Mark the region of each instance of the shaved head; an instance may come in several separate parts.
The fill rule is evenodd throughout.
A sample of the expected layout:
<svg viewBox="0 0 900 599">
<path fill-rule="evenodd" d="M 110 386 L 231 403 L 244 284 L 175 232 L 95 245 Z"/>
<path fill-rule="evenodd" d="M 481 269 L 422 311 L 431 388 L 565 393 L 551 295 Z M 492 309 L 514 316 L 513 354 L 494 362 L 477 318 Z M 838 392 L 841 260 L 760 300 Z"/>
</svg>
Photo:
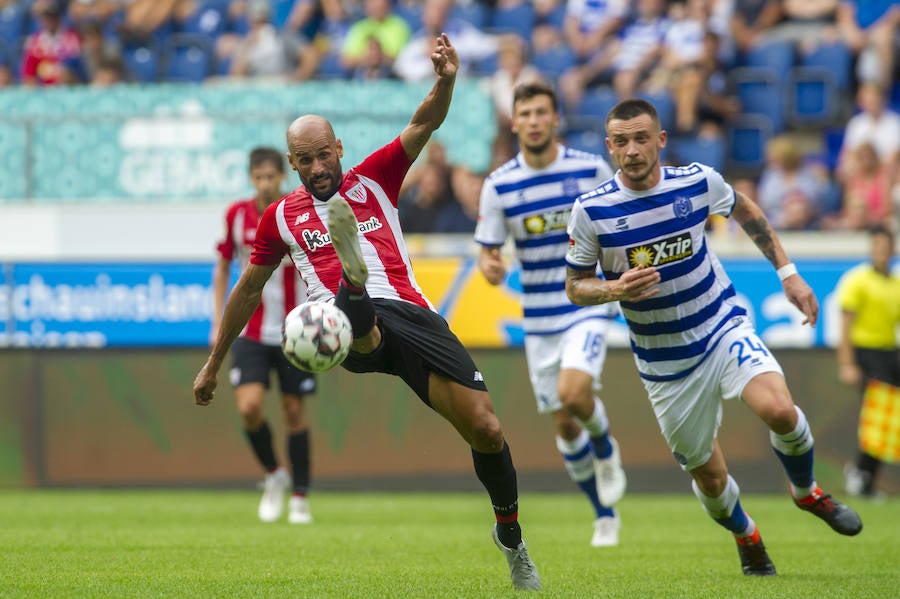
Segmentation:
<svg viewBox="0 0 900 599">
<path fill-rule="evenodd" d="M 340 162 L 343 152 L 341 141 L 337 139 L 331 124 L 327 119 L 319 115 L 306 114 L 293 121 L 287 130 L 286 137 L 288 149 L 288 156 L 292 169 L 296 171 L 307 191 L 322 201 L 326 201 L 337 192 L 340 187 L 343 173 Z"/>
</svg>

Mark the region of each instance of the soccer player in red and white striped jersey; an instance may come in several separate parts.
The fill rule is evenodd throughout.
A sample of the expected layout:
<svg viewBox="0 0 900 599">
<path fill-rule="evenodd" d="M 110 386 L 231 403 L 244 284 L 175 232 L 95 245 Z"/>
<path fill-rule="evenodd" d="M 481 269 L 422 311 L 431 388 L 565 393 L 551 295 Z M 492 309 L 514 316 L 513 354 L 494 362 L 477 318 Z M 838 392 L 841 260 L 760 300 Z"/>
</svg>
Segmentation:
<svg viewBox="0 0 900 599">
<path fill-rule="evenodd" d="M 284 265 L 276 268 L 262 290 L 259 304 L 231 348 L 233 362 L 230 377 L 246 437 L 257 460 L 265 470 L 264 492 L 258 511 L 260 519 L 267 522 L 277 520 L 282 513 L 287 489 L 292 487 L 288 518 L 291 523 L 309 523 L 311 516 L 306 498 L 310 482 L 310 446 L 304 404 L 315 393 L 316 381 L 312 374 L 300 371 L 289 363 L 281 349 L 282 323 L 288 311 L 306 299 L 306 288 L 292 264 L 287 260 Z M 254 197 L 233 202 L 226 210 L 224 235 L 217 245 L 218 258 L 213 275 L 214 309 L 212 319 L 211 341 L 217 338 L 227 294 L 232 263 L 237 261 L 242 269 L 246 267 L 255 240 L 258 223 L 265 209 L 281 197 L 285 174 L 284 157 L 274 148 L 261 147 L 250 151 L 248 176 L 255 191 Z M 280 467 L 273 445 L 271 428 L 264 415 L 263 404 L 273 370 L 279 379 L 287 437 L 287 452 L 291 473 Z"/>
<path fill-rule="evenodd" d="M 525 590 L 539 590 L 542 583 L 524 542 L 518 520 L 518 495 L 515 468 L 484 380 L 465 348 L 422 293 L 415 280 L 398 221 L 398 192 L 404 175 L 448 113 L 460 58 L 445 33 L 437 38 L 431 56 L 437 80 L 399 136 L 344 174 L 340 161 L 344 150 L 329 121 L 319 115 L 304 115 L 293 122 L 287 131 L 288 159 L 304 185 L 267 209 L 260 223 L 250 261 L 225 308 L 221 329 L 209 357 L 194 382 L 195 403 L 205 406 L 212 401 L 218 372 L 229 344 L 251 316 L 267 279 L 288 254 L 307 284 L 310 300 L 333 301 L 351 319 L 354 341 L 343 367 L 352 372 L 383 372 L 401 377 L 423 402 L 449 421 L 470 446 L 475 472 L 490 496 L 496 522 L 491 536 L 506 558 L 513 586 Z"/>
</svg>

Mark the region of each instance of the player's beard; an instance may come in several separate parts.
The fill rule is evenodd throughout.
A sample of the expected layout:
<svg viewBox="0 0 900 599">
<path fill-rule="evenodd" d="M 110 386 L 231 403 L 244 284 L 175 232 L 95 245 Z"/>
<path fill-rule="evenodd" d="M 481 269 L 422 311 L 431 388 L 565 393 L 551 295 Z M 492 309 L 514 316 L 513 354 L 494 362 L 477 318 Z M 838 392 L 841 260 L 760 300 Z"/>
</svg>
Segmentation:
<svg viewBox="0 0 900 599">
<path fill-rule="evenodd" d="M 636 183 L 641 183 L 647 180 L 648 177 L 658 168 L 659 160 L 658 155 L 657 158 L 645 169 L 635 174 L 631 174 L 635 171 L 627 170 L 624 166 L 620 164 L 620 168 L 622 169 L 624 175 L 627 179 Z"/>
<path fill-rule="evenodd" d="M 544 141 L 540 143 L 534 144 L 530 144 L 524 143 L 522 144 L 524 148 L 529 154 L 540 155 L 547 151 L 547 150 L 551 145 L 554 141 L 553 138 L 549 138 Z"/>
</svg>

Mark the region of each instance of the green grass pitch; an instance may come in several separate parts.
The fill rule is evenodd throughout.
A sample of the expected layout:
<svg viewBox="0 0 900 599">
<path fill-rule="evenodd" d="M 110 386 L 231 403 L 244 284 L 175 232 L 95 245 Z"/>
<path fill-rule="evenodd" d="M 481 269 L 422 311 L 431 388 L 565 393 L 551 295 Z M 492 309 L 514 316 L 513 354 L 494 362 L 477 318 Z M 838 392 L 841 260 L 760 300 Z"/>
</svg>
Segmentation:
<svg viewBox="0 0 900 599">
<path fill-rule="evenodd" d="M 245 491 L 0 490 L 0 597 L 112 597 L 174 597 L 497 598 L 513 596 L 505 561 L 490 539 L 492 516 L 486 495 L 462 493 L 316 493 L 310 497 L 315 520 L 310 526 L 260 523 L 255 516 L 258 494 Z M 581 495 L 524 493 L 520 499 L 520 516 L 530 550 L 544 581 L 543 596 L 566 598 L 621 597 L 746 598 L 755 597 L 886 598 L 900 596 L 900 501 L 854 502 L 865 523 L 861 535 L 851 538 L 839 536 L 810 514 L 799 511 L 786 496 L 746 495 L 741 501 L 759 525 L 779 575 L 770 579 L 743 577 L 733 539 L 705 515 L 693 495 L 627 495 L 618 507 L 623 521 L 619 548 L 590 548 L 591 514 Z"/>
</svg>

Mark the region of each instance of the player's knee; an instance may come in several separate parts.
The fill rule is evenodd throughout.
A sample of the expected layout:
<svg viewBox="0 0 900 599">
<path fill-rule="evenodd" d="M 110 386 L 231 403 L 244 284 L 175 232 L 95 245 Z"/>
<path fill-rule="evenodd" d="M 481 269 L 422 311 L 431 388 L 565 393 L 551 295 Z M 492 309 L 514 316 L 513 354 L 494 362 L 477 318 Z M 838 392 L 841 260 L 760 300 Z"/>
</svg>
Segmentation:
<svg viewBox="0 0 900 599">
<path fill-rule="evenodd" d="M 496 415 L 490 410 L 480 410 L 470 422 L 470 428 L 472 440 L 472 444 L 476 449 L 483 448 L 497 451 L 503 447 L 503 433 L 501 425 Z"/>
</svg>

